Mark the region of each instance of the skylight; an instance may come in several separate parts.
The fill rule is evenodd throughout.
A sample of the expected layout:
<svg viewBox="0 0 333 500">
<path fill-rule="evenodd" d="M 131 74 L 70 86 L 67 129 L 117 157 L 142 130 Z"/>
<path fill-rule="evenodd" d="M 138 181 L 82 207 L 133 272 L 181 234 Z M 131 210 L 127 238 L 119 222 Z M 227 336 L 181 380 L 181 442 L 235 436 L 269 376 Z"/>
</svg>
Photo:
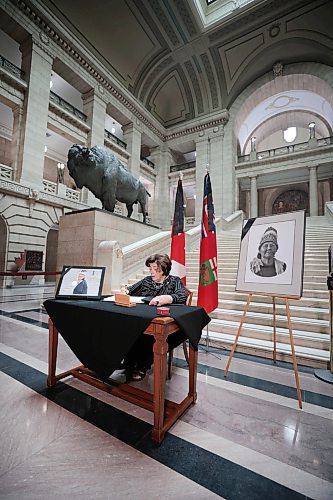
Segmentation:
<svg viewBox="0 0 333 500">
<path fill-rule="evenodd" d="M 228 20 L 238 15 L 246 10 L 254 4 L 262 2 L 267 0 L 237 0 L 233 1 L 229 0 L 186 0 L 189 6 L 199 21 L 203 30 L 211 28 L 215 25 L 221 25 L 221 22 Z"/>
</svg>

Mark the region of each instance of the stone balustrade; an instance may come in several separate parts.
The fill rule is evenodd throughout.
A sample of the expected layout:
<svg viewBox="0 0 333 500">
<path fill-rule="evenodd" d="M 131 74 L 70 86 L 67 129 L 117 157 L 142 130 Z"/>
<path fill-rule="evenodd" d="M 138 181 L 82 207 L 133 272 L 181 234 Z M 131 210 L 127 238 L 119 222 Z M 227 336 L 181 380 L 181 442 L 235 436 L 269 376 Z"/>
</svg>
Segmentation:
<svg viewBox="0 0 333 500">
<path fill-rule="evenodd" d="M 13 174 L 13 168 L 3 164 L 0 164 L 0 179 L 11 180 L 12 180 Z"/>
</svg>

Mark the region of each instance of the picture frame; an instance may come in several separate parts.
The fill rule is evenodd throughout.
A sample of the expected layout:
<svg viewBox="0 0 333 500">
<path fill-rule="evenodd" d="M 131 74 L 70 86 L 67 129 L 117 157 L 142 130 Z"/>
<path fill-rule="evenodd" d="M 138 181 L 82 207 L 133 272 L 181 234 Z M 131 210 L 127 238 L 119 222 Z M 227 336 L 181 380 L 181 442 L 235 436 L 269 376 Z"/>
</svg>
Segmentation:
<svg viewBox="0 0 333 500">
<path fill-rule="evenodd" d="M 255 218 L 244 220 L 242 232 L 236 286 L 236 291 L 292 298 L 298 298 L 302 297 L 303 283 L 305 227 L 305 210 Z"/>
<path fill-rule="evenodd" d="M 55 297 L 57 299 L 99 300 L 101 299 L 102 290 L 104 281 L 105 271 L 105 267 L 85 266 L 63 266 L 63 268 L 56 292 Z"/>
</svg>

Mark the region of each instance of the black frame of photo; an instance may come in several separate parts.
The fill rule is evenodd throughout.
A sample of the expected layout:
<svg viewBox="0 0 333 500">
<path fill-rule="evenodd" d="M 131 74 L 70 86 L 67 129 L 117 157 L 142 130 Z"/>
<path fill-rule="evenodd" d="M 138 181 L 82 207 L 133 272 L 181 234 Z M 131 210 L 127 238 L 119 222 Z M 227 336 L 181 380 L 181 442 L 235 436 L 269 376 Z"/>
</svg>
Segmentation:
<svg viewBox="0 0 333 500">
<path fill-rule="evenodd" d="M 291 212 L 268 216 L 249 219 L 244 221 L 241 240 L 236 286 L 236 291 L 255 294 L 287 297 L 301 299 L 303 288 L 304 258 L 305 234 L 305 210 L 299 211 Z M 251 246 L 251 239 L 255 231 L 262 234 L 271 226 L 275 229 L 279 229 L 279 247 L 288 246 L 292 249 L 289 256 L 289 260 L 287 267 L 290 283 L 284 282 L 282 277 L 259 278 L 253 274 L 250 273 L 248 269 L 249 257 L 248 253 Z M 294 227 L 292 235 L 288 234 L 289 238 L 283 234 L 283 223 L 289 223 L 289 233 L 292 231 L 290 223 L 294 223 Z M 257 249 L 252 242 L 252 253 Z M 258 236 L 256 242 L 258 244 Z"/>
<path fill-rule="evenodd" d="M 55 296 L 56 299 L 64 299 L 87 300 L 101 300 L 102 296 L 102 292 L 105 275 L 105 266 L 82 266 L 63 266 L 62 272 L 57 288 Z M 71 281 L 80 271 L 85 271 L 87 277 L 91 279 L 96 271 L 100 271 L 100 275 L 94 278 L 95 281 L 94 286 L 94 293 L 89 292 L 89 287 L 87 294 L 79 294 L 69 293 L 68 291 L 74 287 Z"/>
</svg>

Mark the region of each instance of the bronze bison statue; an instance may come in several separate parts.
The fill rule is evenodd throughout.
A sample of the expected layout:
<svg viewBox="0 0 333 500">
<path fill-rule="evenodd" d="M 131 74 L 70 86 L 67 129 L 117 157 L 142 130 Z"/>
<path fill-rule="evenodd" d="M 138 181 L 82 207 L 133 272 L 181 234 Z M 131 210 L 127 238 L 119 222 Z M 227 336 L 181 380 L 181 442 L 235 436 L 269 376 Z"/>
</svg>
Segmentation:
<svg viewBox="0 0 333 500">
<path fill-rule="evenodd" d="M 96 146 L 89 148 L 75 144 L 69 149 L 67 167 L 78 188 L 87 187 L 102 203 L 104 209 L 113 212 L 117 200 L 126 204 L 127 212 L 127 216 L 131 217 L 134 203 L 139 203 L 141 207 L 143 215 L 143 222 L 146 222 L 147 208 L 147 195 L 150 196 L 143 184 L 130 173 L 116 156 L 110 151 L 104 147 L 100 146 Z"/>
</svg>

